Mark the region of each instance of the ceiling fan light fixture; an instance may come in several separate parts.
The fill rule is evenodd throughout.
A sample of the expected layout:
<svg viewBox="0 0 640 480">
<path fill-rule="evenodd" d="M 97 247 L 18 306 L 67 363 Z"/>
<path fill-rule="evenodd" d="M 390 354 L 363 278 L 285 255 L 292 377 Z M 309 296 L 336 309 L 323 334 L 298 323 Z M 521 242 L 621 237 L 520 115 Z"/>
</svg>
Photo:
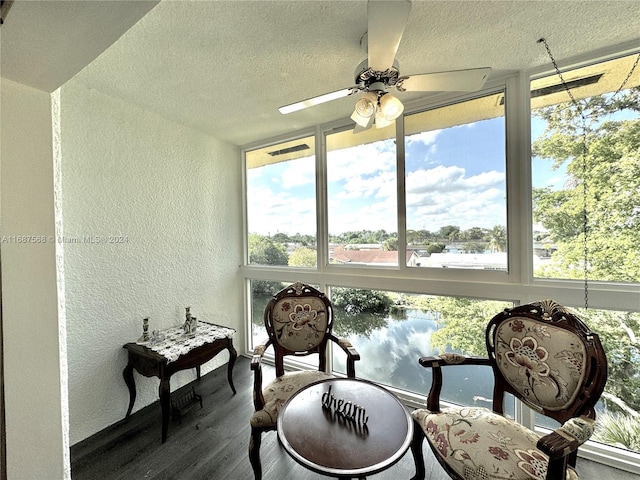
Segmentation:
<svg viewBox="0 0 640 480">
<path fill-rule="evenodd" d="M 393 120 L 388 120 L 390 119 L 385 118 L 384 114 L 379 108 L 375 116 L 375 124 L 376 128 L 384 128 L 392 124 Z"/>
<path fill-rule="evenodd" d="M 361 97 L 356 103 L 351 119 L 359 125 L 363 127 L 367 126 L 370 122 L 371 117 L 373 116 L 377 109 L 377 94 L 372 92 L 368 92 Z"/>
<path fill-rule="evenodd" d="M 296 103 L 280 107 L 281 113 L 290 113 L 319 104 L 358 93 L 363 93 L 362 98 L 355 103 L 354 110 L 350 118 L 356 123 L 354 134 L 372 127 L 374 122 L 378 128 L 383 128 L 391 124 L 403 114 L 404 107 L 401 101 L 387 92 L 393 87 L 400 92 L 476 91 L 481 89 L 492 71 L 489 67 L 401 76 L 398 63 L 395 57 L 411 12 L 411 0 L 391 1 L 367 0 L 367 32 L 361 39 L 361 46 L 366 46 L 367 57 L 356 67 L 353 87 L 310 98 Z"/>
<path fill-rule="evenodd" d="M 404 107 L 401 101 L 395 97 L 389 94 L 384 94 L 380 99 L 380 107 L 379 109 L 386 120 L 390 122 L 394 121 L 396 119 L 403 113 Z M 377 117 L 376 122 L 377 124 Z"/>
</svg>

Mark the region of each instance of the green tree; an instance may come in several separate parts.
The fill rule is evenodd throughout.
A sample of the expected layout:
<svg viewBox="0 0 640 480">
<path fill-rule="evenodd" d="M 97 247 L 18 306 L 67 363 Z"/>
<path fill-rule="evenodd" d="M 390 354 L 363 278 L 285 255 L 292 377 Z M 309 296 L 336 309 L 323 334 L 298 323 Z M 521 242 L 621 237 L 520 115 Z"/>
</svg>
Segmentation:
<svg viewBox="0 0 640 480">
<path fill-rule="evenodd" d="M 628 414 L 634 412 L 640 412 L 640 370 L 638 366 L 640 359 L 640 339 L 638 335 L 640 331 L 640 314 L 624 312 L 590 309 L 578 309 L 577 314 L 598 334 L 607 354 L 607 360 L 609 367 L 607 384 L 603 398 L 608 407 L 612 410 Z M 640 413 L 634 414 L 640 418 Z"/>
<path fill-rule="evenodd" d="M 452 225 L 447 225 L 440 228 L 437 234 L 438 238 L 453 241 L 458 240 L 460 236 L 461 230 L 460 232 L 460 227 Z"/>
<path fill-rule="evenodd" d="M 274 242 L 272 238 L 255 234 L 250 234 L 248 239 L 249 261 L 252 265 L 288 265 L 288 256 L 283 245 Z M 269 296 L 274 294 L 282 288 L 281 282 L 274 282 L 259 280 L 252 280 L 252 290 L 254 295 L 262 296 Z"/>
<path fill-rule="evenodd" d="M 436 253 L 441 253 L 445 250 L 446 246 L 445 244 L 439 243 L 432 243 L 427 246 L 427 251 L 429 254 Z"/>
<path fill-rule="evenodd" d="M 294 250 L 294 252 L 289 256 L 288 263 L 289 266 L 303 267 L 316 267 L 317 261 L 317 255 L 316 250 L 306 247 L 299 247 Z"/>
<path fill-rule="evenodd" d="M 398 249 L 398 241 L 397 237 L 391 237 L 389 238 L 388 238 L 382 242 L 382 250 L 387 251 L 397 251 Z"/>
<path fill-rule="evenodd" d="M 336 335 L 343 337 L 358 335 L 369 338 L 372 333 L 387 326 L 387 315 L 393 302 L 389 295 L 384 292 L 371 290 L 337 287 L 331 289 L 331 300 L 335 310 L 336 320 L 334 328 Z"/>
<path fill-rule="evenodd" d="M 331 299 L 334 307 L 342 309 L 347 314 L 374 313 L 378 313 L 382 314 L 388 311 L 392 303 L 391 298 L 385 293 L 380 291 L 348 288 L 336 287 L 331 290 Z"/>
<path fill-rule="evenodd" d="M 491 301 L 454 297 L 434 297 L 429 299 L 427 308 L 435 313 L 442 326 L 431 335 L 431 345 L 442 352 L 453 350 L 459 351 L 469 355 L 486 356 L 487 352 L 485 340 L 485 331 L 488 321 L 498 312 L 511 305 L 505 302 Z"/>
<path fill-rule="evenodd" d="M 467 230 L 466 230 L 461 233 L 461 238 L 466 241 L 481 240 L 485 237 L 485 231 L 478 227 L 473 227 Z"/>
<path fill-rule="evenodd" d="M 284 246 L 275 242 L 272 238 L 256 234 L 250 234 L 248 239 L 249 259 L 250 263 L 256 265 L 288 265 L 288 256 Z"/>
<path fill-rule="evenodd" d="M 277 243 L 283 244 L 287 243 L 291 241 L 290 237 L 286 234 L 281 232 L 279 232 L 272 236 L 273 241 Z"/>
<path fill-rule="evenodd" d="M 490 248 L 492 252 L 502 252 L 506 251 L 507 241 L 507 234 L 505 226 L 494 226 L 488 233 L 486 238 L 489 242 Z"/>
<path fill-rule="evenodd" d="M 484 250 L 485 252 L 487 245 L 483 242 L 471 241 L 465 243 L 465 251 L 468 253 L 484 253 Z"/>
<path fill-rule="evenodd" d="M 616 96 L 602 95 L 581 100 L 578 105 L 569 103 L 540 109 L 534 113 L 547 122 L 546 131 L 532 144 L 533 155 L 551 160 L 555 169 L 565 164 L 570 179 L 562 190 L 534 189 L 534 220 L 541 223 L 551 234 L 558 247 L 553 263 L 537 272 L 541 276 L 565 278 L 581 278 L 584 274 L 584 214 L 586 205 L 587 231 L 588 273 L 590 278 L 605 281 L 640 282 L 640 206 L 640 128 L 640 119 L 629 120 L 619 113 L 626 111 L 640 112 L 640 87 L 635 87 Z"/>
</svg>

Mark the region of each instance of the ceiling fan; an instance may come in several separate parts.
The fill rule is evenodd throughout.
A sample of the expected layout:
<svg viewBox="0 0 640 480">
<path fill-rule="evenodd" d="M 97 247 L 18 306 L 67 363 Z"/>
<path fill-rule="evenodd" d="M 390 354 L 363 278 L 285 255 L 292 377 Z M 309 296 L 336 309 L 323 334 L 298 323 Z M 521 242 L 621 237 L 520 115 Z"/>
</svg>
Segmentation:
<svg viewBox="0 0 640 480">
<path fill-rule="evenodd" d="M 355 85 L 339 90 L 280 107 L 279 112 L 286 114 L 357 93 L 365 92 L 357 102 L 351 118 L 356 122 L 355 132 L 366 130 L 375 123 L 377 128 L 386 127 L 402 114 L 404 107 L 402 103 L 387 91 L 394 86 L 399 92 L 432 91 L 475 91 L 481 89 L 492 70 L 488 67 L 404 76 L 400 76 L 398 65 L 395 58 L 411 9 L 410 0 L 394 1 L 369 0 L 367 6 L 368 30 L 360 43 L 367 48 L 368 58 L 358 65 L 355 72 Z"/>
</svg>

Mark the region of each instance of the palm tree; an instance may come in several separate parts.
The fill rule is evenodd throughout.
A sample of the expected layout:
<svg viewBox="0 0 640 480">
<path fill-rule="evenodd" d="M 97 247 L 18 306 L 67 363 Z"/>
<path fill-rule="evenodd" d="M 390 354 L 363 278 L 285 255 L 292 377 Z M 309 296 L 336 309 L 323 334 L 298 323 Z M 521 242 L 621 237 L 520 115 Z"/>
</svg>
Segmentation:
<svg viewBox="0 0 640 480">
<path fill-rule="evenodd" d="M 507 240 L 506 228 L 503 226 L 496 226 L 490 230 L 489 234 L 490 248 L 491 252 L 503 252 L 506 250 Z"/>
</svg>

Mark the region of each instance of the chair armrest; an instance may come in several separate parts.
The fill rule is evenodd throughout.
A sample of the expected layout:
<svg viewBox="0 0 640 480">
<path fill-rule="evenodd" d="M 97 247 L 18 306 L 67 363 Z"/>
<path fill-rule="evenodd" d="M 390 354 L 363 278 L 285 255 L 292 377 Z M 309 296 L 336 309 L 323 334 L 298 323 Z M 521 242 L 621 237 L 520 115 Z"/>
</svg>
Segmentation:
<svg viewBox="0 0 640 480">
<path fill-rule="evenodd" d="M 429 356 L 421 357 L 418 362 L 421 366 L 432 369 L 432 382 L 430 390 L 427 397 L 427 409 L 432 412 L 440 412 L 440 397 L 443 381 L 441 367 L 445 366 L 462 365 L 472 365 L 491 366 L 490 359 L 483 357 L 475 357 L 452 353 L 444 353 L 437 356 Z"/>
<path fill-rule="evenodd" d="M 262 344 L 257 346 L 254 348 L 250 366 L 251 370 L 256 370 L 261 368 L 261 361 L 264 354 L 266 350 L 270 344 L 270 341 L 267 341 Z"/>
<path fill-rule="evenodd" d="M 355 361 L 360 360 L 360 355 L 350 342 L 349 340 L 343 338 L 339 338 L 332 334 L 327 337 L 334 342 L 346 353 L 347 357 L 347 377 L 351 378 L 355 378 Z"/>
<path fill-rule="evenodd" d="M 537 447 L 549 457 L 549 462 L 546 479 L 563 478 L 568 464 L 575 468 L 578 448 L 590 438 L 594 430 L 595 420 L 585 416 L 570 418 L 561 426 L 552 432 L 540 438 L 537 443 Z"/>
<path fill-rule="evenodd" d="M 595 420 L 585 416 L 570 418 L 562 425 L 552 432 L 540 438 L 537 443 L 537 447 L 551 458 L 559 458 L 565 456 L 575 450 L 590 438 L 594 430 Z"/>
<path fill-rule="evenodd" d="M 250 369 L 254 371 L 254 382 L 253 395 L 254 407 L 256 411 L 264 409 L 265 402 L 262 391 L 262 374 L 261 361 L 267 348 L 271 345 L 271 341 L 269 340 L 254 348 L 253 355 L 251 360 Z"/>
<path fill-rule="evenodd" d="M 420 365 L 427 368 L 430 367 L 438 367 L 450 365 L 477 365 L 490 366 L 491 364 L 489 358 L 470 356 L 454 353 L 444 353 L 436 356 L 429 356 L 421 357 L 419 360 Z"/>
</svg>

